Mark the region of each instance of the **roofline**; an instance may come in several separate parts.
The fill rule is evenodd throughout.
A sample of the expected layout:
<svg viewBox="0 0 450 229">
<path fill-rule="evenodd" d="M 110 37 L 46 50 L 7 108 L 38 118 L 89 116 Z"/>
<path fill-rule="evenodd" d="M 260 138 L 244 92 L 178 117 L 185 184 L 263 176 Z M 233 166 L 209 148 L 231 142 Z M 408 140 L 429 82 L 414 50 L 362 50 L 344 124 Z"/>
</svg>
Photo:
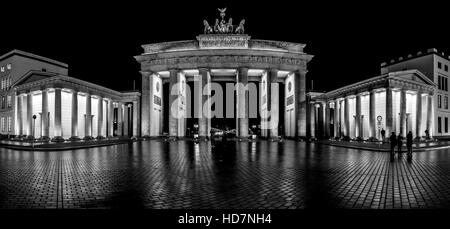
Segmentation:
<svg viewBox="0 0 450 229">
<path fill-rule="evenodd" d="M 138 91 L 130 92 L 123 92 L 108 88 L 104 86 L 96 84 L 83 80 L 65 75 L 55 73 L 45 72 L 32 70 L 28 72 L 13 84 L 13 88 L 14 87 L 20 88 L 23 85 L 16 86 L 16 84 L 22 81 L 28 77 L 29 76 L 34 74 L 39 75 L 46 75 L 50 77 L 48 78 L 42 79 L 35 81 L 29 83 L 36 83 L 42 81 L 48 80 L 53 77 L 53 80 L 58 80 L 58 79 L 62 80 L 71 81 L 80 84 L 82 84 L 88 87 L 97 89 L 98 90 L 103 90 L 103 91 L 116 96 L 119 97 L 123 95 L 138 95 L 142 94 Z"/>
<path fill-rule="evenodd" d="M 419 76 L 428 83 L 434 87 L 438 86 L 421 72 L 419 70 L 415 69 L 410 69 L 412 70 L 390 72 L 380 75 L 373 77 L 348 85 L 338 88 L 322 94 L 320 97 L 326 97 L 333 94 L 339 93 L 339 91 L 342 91 L 351 88 L 356 87 L 359 85 L 369 82 L 371 82 L 385 78 L 392 78 L 400 75 L 409 74 L 415 74 Z"/>
<path fill-rule="evenodd" d="M 404 57 L 400 57 L 396 60 L 393 59 L 389 62 L 384 62 L 380 64 L 380 67 L 386 67 L 401 63 L 407 61 L 423 57 L 431 55 L 436 55 L 441 57 L 449 61 L 450 61 L 450 56 L 445 56 L 445 55 L 442 51 L 440 54 L 436 48 L 431 48 L 424 52 L 424 53 L 420 51 L 415 55 L 413 55 L 409 54 L 408 56 Z"/>
<path fill-rule="evenodd" d="M 48 58 L 20 50 L 15 49 L 1 56 L 0 57 L 0 61 L 1 61 L 9 57 L 17 55 L 17 56 L 21 56 L 36 60 L 59 66 L 67 69 L 68 68 L 68 64 L 58 61 Z"/>
</svg>

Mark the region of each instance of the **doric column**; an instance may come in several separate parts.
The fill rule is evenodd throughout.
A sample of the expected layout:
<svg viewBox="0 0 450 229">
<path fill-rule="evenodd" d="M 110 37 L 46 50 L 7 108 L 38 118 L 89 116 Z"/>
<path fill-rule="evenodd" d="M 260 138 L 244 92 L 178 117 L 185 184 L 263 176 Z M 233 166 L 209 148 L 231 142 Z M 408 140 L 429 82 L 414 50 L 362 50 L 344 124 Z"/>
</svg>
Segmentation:
<svg viewBox="0 0 450 229">
<path fill-rule="evenodd" d="M 91 96 L 92 95 L 88 94 L 86 96 L 86 106 L 85 123 L 85 139 L 91 139 L 92 137 L 92 123 L 91 100 Z"/>
<path fill-rule="evenodd" d="M 340 112 L 339 113 L 340 106 L 339 101 L 337 98 L 334 102 L 334 137 L 340 137 L 339 130 L 339 118 Z"/>
<path fill-rule="evenodd" d="M 17 135 L 21 136 L 22 134 L 23 136 L 23 123 L 22 116 L 23 118 L 22 110 L 23 112 L 22 105 L 23 96 L 19 94 L 19 95 L 16 96 L 17 100 L 17 116 L 18 128 Z"/>
<path fill-rule="evenodd" d="M 404 90 L 402 89 L 400 93 L 400 129 L 402 136 L 406 137 L 406 90 Z"/>
<path fill-rule="evenodd" d="M 296 96 L 295 94 L 296 106 L 296 131 L 297 137 L 302 137 L 306 136 L 306 105 L 307 107 L 306 98 L 306 71 L 302 70 L 300 70 L 295 72 L 295 90 Z"/>
<path fill-rule="evenodd" d="M 197 84 L 196 89 L 194 93 L 198 94 L 194 97 L 198 99 L 197 104 L 194 105 L 197 110 L 199 130 L 199 136 L 204 138 L 210 136 L 210 125 L 209 119 L 210 113 L 206 114 L 203 111 L 203 107 L 208 100 L 209 102 L 210 94 L 211 93 L 209 93 L 205 95 L 203 94 L 203 90 L 209 90 L 204 88 L 206 87 L 204 86 L 209 86 L 210 80 L 210 76 L 209 69 L 205 68 L 199 68 L 199 77 L 195 83 Z"/>
<path fill-rule="evenodd" d="M 133 132 L 133 138 L 135 138 L 139 137 L 138 127 L 139 123 L 139 119 L 138 121 L 139 115 L 139 110 L 138 103 L 137 101 L 133 101 L 133 107 L 132 116 L 133 114 L 132 122 L 133 128 L 132 126 Z"/>
<path fill-rule="evenodd" d="M 141 118 L 142 116 L 141 125 L 141 135 L 145 137 L 151 136 L 150 135 L 150 127 L 151 123 L 150 116 L 152 100 L 153 99 L 151 95 L 152 86 L 150 78 L 151 78 L 151 73 L 149 72 L 142 72 L 141 70 L 142 80 L 142 86 L 141 107 L 142 105 L 141 112 Z M 170 105 L 169 108 L 170 110 Z"/>
<path fill-rule="evenodd" d="M 29 92 L 27 95 L 27 117 L 26 115 L 27 123 L 27 127 L 28 127 L 27 131 L 27 135 L 30 137 L 34 137 L 33 134 L 34 134 L 33 129 L 33 117 L 32 119 L 33 113 L 33 105 L 32 107 L 33 101 L 33 96 L 32 92 Z"/>
<path fill-rule="evenodd" d="M 124 104 L 123 107 L 124 111 L 123 109 L 123 135 L 126 136 L 130 136 L 128 135 L 129 131 L 129 108 L 127 104 Z"/>
<path fill-rule="evenodd" d="M 108 137 L 113 137 L 114 135 L 114 105 L 112 99 L 109 99 L 108 102 L 108 121 L 107 119 L 108 125 Z"/>
<path fill-rule="evenodd" d="M 78 134 L 78 91 L 74 90 L 72 90 L 72 101 L 71 120 L 71 138 L 72 140 L 76 140 L 79 139 Z"/>
<path fill-rule="evenodd" d="M 49 122 L 48 103 L 48 93 L 47 89 L 43 89 L 42 92 L 42 105 L 41 124 L 42 128 L 41 137 L 43 139 L 48 139 L 49 137 Z"/>
<path fill-rule="evenodd" d="M 325 137 L 328 138 L 331 136 L 330 123 L 331 116 L 330 107 L 330 103 L 328 100 L 325 104 L 325 108 L 324 113 L 325 111 L 324 118 L 324 123 L 325 133 Z"/>
<path fill-rule="evenodd" d="M 178 135 L 179 115 L 177 114 L 173 114 L 173 111 L 174 112 L 172 108 L 176 107 L 175 112 L 179 112 L 178 105 L 179 104 L 173 104 L 178 101 L 179 93 L 178 89 L 176 89 L 176 93 L 174 94 L 171 92 L 175 91 L 174 87 L 176 86 L 179 80 L 178 81 L 178 76 L 179 70 L 175 69 L 171 69 L 170 71 L 169 96 L 169 105 L 168 110 L 169 108 L 169 135 L 173 137 L 177 137 Z"/>
<path fill-rule="evenodd" d="M 361 115 L 361 94 L 357 94 L 356 97 L 356 101 L 355 124 L 356 128 L 355 129 L 355 133 L 356 137 L 360 137 L 360 138 L 364 137 L 362 135 Z"/>
<path fill-rule="evenodd" d="M 418 91 L 416 95 L 416 134 L 415 132 L 416 138 L 420 138 L 422 134 L 423 131 L 422 130 L 422 93 L 421 91 Z"/>
<path fill-rule="evenodd" d="M 54 132 L 55 137 L 51 140 L 56 141 L 63 141 L 62 132 L 62 103 L 61 92 L 61 88 L 55 88 L 55 92 L 54 113 L 55 113 L 54 120 L 54 128 L 55 134 Z"/>
<path fill-rule="evenodd" d="M 123 120 L 124 104 L 122 102 L 118 102 L 118 107 L 117 124 L 117 136 L 123 136 Z"/>
<path fill-rule="evenodd" d="M 434 95 L 430 94 L 428 95 L 427 96 L 427 106 L 428 110 L 427 115 L 427 129 L 429 132 L 430 138 L 432 137 L 434 133 L 433 123 L 434 113 L 433 114 L 434 107 L 433 100 L 433 96 Z"/>
<path fill-rule="evenodd" d="M 347 96 L 345 97 L 344 110 L 344 117 L 345 129 L 344 127 L 345 132 L 345 136 L 350 136 L 350 132 L 349 113 L 350 112 L 349 107 L 349 97 Z"/>
<path fill-rule="evenodd" d="M 269 130 L 269 134 L 271 138 L 278 138 L 279 136 L 278 130 L 279 126 L 279 99 L 278 76 L 278 70 L 276 69 L 271 69 L 267 71 L 268 73 L 267 78 L 268 76 L 267 93 L 268 91 L 267 97 L 269 101 L 268 102 L 268 111 L 270 112 L 269 121 L 270 128 Z M 271 85 L 274 84 L 274 86 Z"/>
<path fill-rule="evenodd" d="M 390 88 L 386 88 L 386 136 L 390 136 L 392 131 L 393 132 L 394 132 L 393 119 L 393 102 L 392 97 L 393 99 L 392 93 L 392 89 Z"/>
<path fill-rule="evenodd" d="M 310 121 L 309 119 L 310 125 L 310 134 L 311 138 L 315 138 L 315 133 L 316 117 L 316 107 L 314 103 L 312 102 L 309 104 L 310 108 Z"/>
<path fill-rule="evenodd" d="M 237 111 L 238 117 L 237 117 L 239 128 L 239 130 L 238 137 L 243 138 L 247 138 L 248 136 L 248 92 L 247 88 L 248 80 L 248 68 L 244 67 L 240 67 L 238 70 L 238 74 L 237 79 L 238 77 L 237 98 L 237 103 L 238 107 Z"/>
<path fill-rule="evenodd" d="M 375 90 L 371 90 L 369 96 L 369 129 L 370 137 L 376 138 L 376 123 L 377 121 L 375 115 L 376 114 L 375 107 L 375 95 L 376 91 Z"/>
<path fill-rule="evenodd" d="M 97 116 L 98 114 L 97 123 L 97 138 L 104 138 L 103 134 L 102 136 L 103 124 L 103 98 L 104 97 L 98 96 L 98 109 Z"/>
</svg>

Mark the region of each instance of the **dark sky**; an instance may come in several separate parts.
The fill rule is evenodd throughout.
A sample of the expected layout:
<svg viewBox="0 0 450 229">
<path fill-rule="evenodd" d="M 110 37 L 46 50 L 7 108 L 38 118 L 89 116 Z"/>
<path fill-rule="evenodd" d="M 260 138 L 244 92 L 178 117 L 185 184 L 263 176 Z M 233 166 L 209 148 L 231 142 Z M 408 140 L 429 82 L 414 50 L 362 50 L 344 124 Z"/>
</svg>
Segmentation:
<svg viewBox="0 0 450 229">
<path fill-rule="evenodd" d="M 252 38 L 298 42 L 307 44 L 305 51 L 315 56 L 309 65 L 308 78 L 314 79 L 315 90 L 329 90 L 379 74 L 379 64 L 388 60 L 433 47 L 450 55 L 449 21 L 445 3 L 428 1 L 424 3 L 392 2 L 375 1 L 371 3 L 362 0 L 358 3 L 343 1 L 261 1 L 257 2 L 237 1 L 210 1 L 206 2 L 190 1 L 179 2 L 173 1 L 130 1 L 93 1 L 70 3 L 61 1 L 53 3 L 30 3 L 22 2 L 12 5 L 2 3 L 1 16 L 2 20 L 0 34 L 0 53 L 5 53 L 13 49 L 19 49 L 58 60 L 69 64 L 69 75 L 119 90 L 130 90 L 133 86 L 133 78 L 140 85 L 139 66 L 132 56 L 142 53 L 141 44 L 168 41 L 193 39 L 203 31 L 202 20 L 207 19 L 211 24 L 218 16 L 217 7 L 227 7 L 227 18 L 232 17 L 235 23 L 246 18 L 246 31 Z"/>
</svg>

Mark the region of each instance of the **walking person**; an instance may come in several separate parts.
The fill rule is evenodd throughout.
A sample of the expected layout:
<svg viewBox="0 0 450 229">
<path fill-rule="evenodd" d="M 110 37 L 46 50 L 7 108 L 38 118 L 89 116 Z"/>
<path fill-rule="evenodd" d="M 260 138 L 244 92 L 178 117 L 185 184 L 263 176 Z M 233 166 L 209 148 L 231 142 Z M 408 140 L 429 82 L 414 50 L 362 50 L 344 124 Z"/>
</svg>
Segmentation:
<svg viewBox="0 0 450 229">
<path fill-rule="evenodd" d="M 412 156 L 412 148 L 413 140 L 412 131 L 408 131 L 410 132 L 408 133 L 406 138 L 407 152 L 408 157 Z"/>
<path fill-rule="evenodd" d="M 391 136 L 390 137 L 390 146 L 391 146 L 390 150 L 391 150 L 390 152 L 391 160 L 395 159 L 394 158 L 394 152 L 397 140 L 395 133 L 396 132 L 392 132 Z"/>
<path fill-rule="evenodd" d="M 402 147 L 403 141 L 402 143 L 403 139 L 403 136 L 401 134 L 401 132 L 400 132 L 397 137 L 397 141 L 398 153 L 400 157 L 402 152 L 401 149 L 402 151 Z"/>
<path fill-rule="evenodd" d="M 381 129 L 381 132 L 382 142 L 386 141 L 385 140 L 385 130 L 383 129 Z"/>
</svg>

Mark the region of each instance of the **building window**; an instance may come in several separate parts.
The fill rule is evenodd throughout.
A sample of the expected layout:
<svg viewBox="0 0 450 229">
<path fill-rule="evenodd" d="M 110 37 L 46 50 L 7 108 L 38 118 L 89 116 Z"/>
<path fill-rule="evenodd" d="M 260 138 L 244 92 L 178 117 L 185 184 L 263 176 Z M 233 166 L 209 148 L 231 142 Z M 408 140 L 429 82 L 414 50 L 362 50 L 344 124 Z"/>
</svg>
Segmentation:
<svg viewBox="0 0 450 229">
<path fill-rule="evenodd" d="M 438 108 L 442 108 L 442 96 L 440 95 L 438 95 Z"/>
<path fill-rule="evenodd" d="M 1 107 L 3 110 L 5 107 L 6 101 L 5 96 L 2 96 Z"/>
<path fill-rule="evenodd" d="M 445 117 L 444 120 L 444 127 L 445 133 L 448 133 L 448 117 Z"/>
<path fill-rule="evenodd" d="M 438 62 L 438 68 L 441 69 L 442 69 L 442 63 L 440 62 Z"/>
<path fill-rule="evenodd" d="M 8 63 L 7 65 L 7 69 L 10 70 L 11 70 L 11 63 Z"/>
<path fill-rule="evenodd" d="M 447 77 L 443 77 L 443 89 L 444 91 L 448 91 L 448 84 L 447 86 L 448 82 L 448 78 Z"/>
<path fill-rule="evenodd" d="M 13 117 L 9 116 L 7 122 L 8 127 L 7 125 L 7 131 L 10 133 L 12 130 L 12 118 Z"/>
<path fill-rule="evenodd" d="M 12 100 L 11 102 L 12 98 L 11 96 L 7 96 L 7 107 L 10 108 L 12 107 Z"/>
<path fill-rule="evenodd" d="M 442 133 L 441 124 L 441 117 L 438 117 L 438 133 Z"/>
<path fill-rule="evenodd" d="M 444 69 L 447 73 L 448 71 L 448 65 L 444 65 Z"/>
<path fill-rule="evenodd" d="M 1 131 L 4 132 L 5 132 L 5 118 L 3 117 L 1 117 Z"/>
<path fill-rule="evenodd" d="M 5 67 L 3 65 L 1 68 L 1 72 L 4 72 L 5 71 Z"/>
</svg>

